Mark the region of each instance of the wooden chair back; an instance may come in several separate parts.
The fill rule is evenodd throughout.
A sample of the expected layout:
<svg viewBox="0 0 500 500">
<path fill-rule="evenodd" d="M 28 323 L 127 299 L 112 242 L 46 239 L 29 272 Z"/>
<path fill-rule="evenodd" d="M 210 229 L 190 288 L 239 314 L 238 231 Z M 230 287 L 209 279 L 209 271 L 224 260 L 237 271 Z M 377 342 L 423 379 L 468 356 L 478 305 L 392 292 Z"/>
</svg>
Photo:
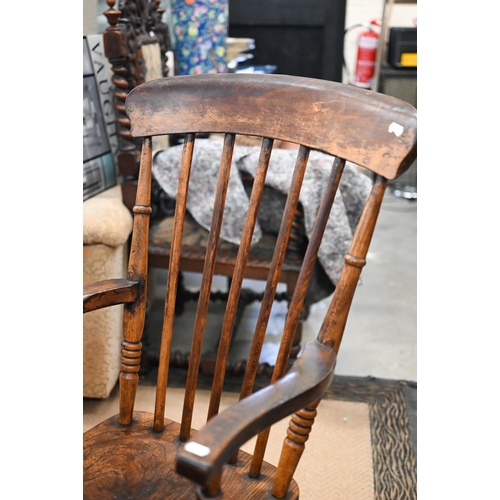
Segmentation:
<svg viewBox="0 0 500 500">
<path fill-rule="evenodd" d="M 153 427 L 155 432 L 163 432 L 171 346 L 184 221 L 194 145 L 197 133 L 223 133 L 224 137 L 215 203 L 193 333 L 180 434 L 180 441 L 189 441 L 204 331 L 217 253 L 234 144 L 237 134 L 263 137 L 261 149 L 224 318 L 205 431 L 200 432 L 180 450 L 177 466 L 179 472 L 205 485 L 204 494 L 209 496 L 219 492 L 220 473 L 215 472 L 226 461 L 234 461 L 238 448 L 252 436 L 260 432 L 249 474 L 256 478 L 261 470 L 270 424 L 297 411 L 292 419 L 290 439 L 300 448 L 307 438 L 320 399 L 332 379 L 336 356 L 340 346 L 349 310 L 366 256 L 388 180 L 402 174 L 416 157 L 416 112 L 412 106 L 394 98 L 337 83 L 290 76 L 226 74 L 170 77 L 143 84 L 129 94 L 126 104 L 131 136 L 143 140 L 128 276 L 114 292 L 113 299 L 97 292 L 88 296 L 89 307 L 107 305 L 119 295 L 124 304 L 124 335 L 120 381 L 120 424 L 132 424 L 141 352 L 141 340 L 146 312 L 149 219 L 151 214 L 152 138 L 162 134 L 185 134 L 179 177 L 165 303 Z M 241 390 L 239 409 L 228 409 L 218 417 L 230 340 L 246 263 L 274 140 L 281 140 L 299 144 L 290 187 Z M 374 184 L 357 226 L 340 278 L 316 341 L 310 342 L 292 369 L 287 373 L 287 363 L 309 280 L 346 161 L 362 166 L 375 174 Z M 260 353 L 311 149 L 332 155 L 332 167 L 317 215 L 287 316 L 279 352 L 272 376 L 273 392 L 260 391 L 251 396 Z M 276 498 L 282 498 L 288 489 L 295 466 L 290 456 L 296 453 L 292 445 L 284 448 L 273 491 Z"/>
<path fill-rule="evenodd" d="M 173 60 L 168 59 L 167 54 L 171 49 L 169 28 L 162 20 L 164 9 L 160 7 L 160 0 L 106 0 L 109 7 L 104 13 L 109 24 L 103 35 L 105 52 L 111 66 L 113 77 L 116 126 L 119 138 L 119 149 L 116 160 L 119 173 L 123 204 L 132 211 L 136 200 L 140 158 L 141 142 L 130 134 L 130 122 L 125 110 L 125 101 L 130 91 L 140 84 L 162 77 L 172 76 Z M 298 274 L 296 261 L 301 259 L 306 241 L 303 212 L 299 202 L 296 211 L 295 220 L 288 244 L 285 268 L 280 278 L 286 286 L 286 292 L 276 294 L 275 300 L 288 302 L 293 293 Z M 150 236 L 155 239 L 155 229 L 166 219 L 171 217 L 175 202 L 170 199 L 153 176 L 152 180 L 151 203 L 152 213 L 150 219 L 155 228 L 151 227 Z M 170 254 L 170 243 L 162 240 L 156 244 L 150 244 L 149 259 L 151 269 L 167 268 Z M 247 278 L 261 280 L 261 273 L 267 274 L 270 262 L 267 255 L 258 248 L 254 248 L 248 260 L 254 263 L 247 268 Z M 183 251 L 181 258 L 181 271 L 198 273 L 203 264 L 204 256 L 202 251 Z M 232 252 L 217 259 L 216 274 L 230 278 L 234 272 L 235 259 Z M 171 134 L 153 138 L 153 149 L 166 149 L 182 140 L 183 134 Z M 307 317 L 310 306 L 309 299 L 304 306 L 291 353 L 296 356 L 301 347 L 302 323 Z M 143 369 L 148 370 L 157 364 L 157 354 L 149 348 L 149 339 L 145 337 L 145 350 L 143 358 Z M 245 306 L 260 299 L 260 293 L 247 289 L 240 301 L 239 317 Z M 178 311 L 182 311 L 186 302 L 197 298 L 198 291 L 192 293 L 183 287 L 182 274 L 179 279 L 183 300 L 178 302 Z M 213 373 L 214 361 L 211 350 L 203 354 L 202 365 L 205 372 Z M 229 363 L 228 367 L 237 374 L 246 364 L 247 359 L 238 359 Z M 175 362 L 185 367 L 188 356 L 187 352 L 176 351 Z M 245 184 L 250 184 L 254 181 L 249 174 L 242 174 Z M 270 371 L 266 363 L 259 366 L 259 372 Z"/>
</svg>

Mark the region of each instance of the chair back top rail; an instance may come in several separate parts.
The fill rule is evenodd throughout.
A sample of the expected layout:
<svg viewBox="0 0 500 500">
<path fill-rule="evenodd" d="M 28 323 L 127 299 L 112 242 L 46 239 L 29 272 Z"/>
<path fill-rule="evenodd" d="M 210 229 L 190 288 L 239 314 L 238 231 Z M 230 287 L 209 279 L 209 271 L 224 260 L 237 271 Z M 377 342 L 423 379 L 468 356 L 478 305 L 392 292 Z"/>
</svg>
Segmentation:
<svg viewBox="0 0 500 500">
<path fill-rule="evenodd" d="M 410 166 L 416 156 L 416 110 L 409 104 L 392 97 L 334 82 L 284 75 L 210 74 L 180 76 L 158 79 L 135 88 L 130 93 L 126 102 L 126 111 L 131 121 L 131 135 L 135 137 L 191 133 L 231 133 L 267 137 L 299 144 L 340 157 L 366 168 L 390 180 L 398 176 Z"/>
</svg>

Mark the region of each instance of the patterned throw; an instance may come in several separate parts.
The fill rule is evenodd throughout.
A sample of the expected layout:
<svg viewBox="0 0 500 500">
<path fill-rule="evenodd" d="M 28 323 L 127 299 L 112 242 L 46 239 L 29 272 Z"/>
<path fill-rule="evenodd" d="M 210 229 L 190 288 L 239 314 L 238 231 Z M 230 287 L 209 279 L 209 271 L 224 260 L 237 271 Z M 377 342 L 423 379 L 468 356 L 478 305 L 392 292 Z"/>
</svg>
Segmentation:
<svg viewBox="0 0 500 500">
<path fill-rule="evenodd" d="M 318 255 L 319 260 L 333 284 L 338 282 L 345 254 L 352 239 L 354 229 L 372 185 L 370 178 L 349 162 L 346 167 L 333 205 Z M 209 231 L 217 181 L 217 174 L 221 160 L 222 142 L 218 140 L 203 139 L 195 141 L 187 205 L 187 209 L 198 223 Z M 222 239 L 237 244 L 240 240 L 243 224 L 249 201 L 238 171 L 255 176 L 261 147 L 236 145 L 234 150 L 221 234 Z M 266 179 L 266 185 L 273 189 L 276 195 L 263 198 L 259 212 L 259 224 L 255 230 L 253 244 L 261 238 L 263 231 L 278 232 L 285 197 L 292 177 L 297 151 L 284 149 L 273 149 Z M 311 233 L 312 226 L 333 162 L 333 156 L 315 151 L 311 151 L 299 199 L 304 210 L 305 229 L 308 237 Z M 175 146 L 168 149 L 156 151 L 153 160 L 153 174 L 168 196 L 175 199 L 182 151 L 182 146 Z"/>
<path fill-rule="evenodd" d="M 227 0 L 172 0 L 172 22 L 174 27 L 175 45 L 175 51 L 178 75 L 217 73 L 227 73 L 226 54 L 227 21 L 228 5 Z"/>
</svg>

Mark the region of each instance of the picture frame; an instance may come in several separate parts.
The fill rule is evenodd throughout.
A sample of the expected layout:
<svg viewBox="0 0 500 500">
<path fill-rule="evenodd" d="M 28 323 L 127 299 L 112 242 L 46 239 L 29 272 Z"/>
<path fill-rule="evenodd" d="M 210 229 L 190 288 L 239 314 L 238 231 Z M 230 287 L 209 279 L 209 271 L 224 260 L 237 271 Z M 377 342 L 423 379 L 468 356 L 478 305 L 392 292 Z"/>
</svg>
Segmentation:
<svg viewBox="0 0 500 500">
<path fill-rule="evenodd" d="M 103 37 L 99 35 L 88 35 L 83 37 L 83 201 L 84 201 L 118 184 L 118 178 L 116 156 L 119 148 L 113 101 L 113 88 L 109 63 L 104 54 Z"/>
</svg>

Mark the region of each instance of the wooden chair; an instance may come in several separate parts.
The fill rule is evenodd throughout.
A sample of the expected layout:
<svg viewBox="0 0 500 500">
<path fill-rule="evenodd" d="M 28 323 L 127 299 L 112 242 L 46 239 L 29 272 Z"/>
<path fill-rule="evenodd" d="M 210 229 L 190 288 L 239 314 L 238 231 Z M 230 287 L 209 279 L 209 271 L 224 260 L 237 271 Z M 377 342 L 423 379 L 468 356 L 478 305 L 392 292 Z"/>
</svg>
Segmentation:
<svg viewBox="0 0 500 500">
<path fill-rule="evenodd" d="M 121 186 L 123 202 L 132 212 L 135 203 L 139 170 L 141 143 L 130 134 L 130 123 L 125 111 L 124 104 L 129 92 L 142 83 L 161 77 L 171 76 L 169 72 L 167 53 L 171 48 L 168 27 L 161 19 L 163 12 L 159 0 L 119 0 L 115 9 L 115 0 L 106 0 L 110 8 L 104 12 L 109 24 L 103 35 L 105 51 L 113 73 L 115 112 L 119 137 L 118 169 L 122 178 Z M 153 177 L 152 182 L 149 257 L 149 269 L 168 269 L 171 241 L 164 237 L 163 227 L 172 223 L 175 201 L 171 201 Z M 289 302 L 294 292 L 307 240 L 304 227 L 303 211 L 299 202 L 295 211 L 295 218 L 288 244 L 280 282 L 286 284 L 286 292 L 276 293 L 275 300 Z M 272 256 L 264 246 L 258 245 L 253 247 L 248 257 L 247 278 L 264 282 L 270 269 Z M 198 246 L 181 247 L 180 271 L 199 273 L 203 268 L 206 248 Z M 237 245 L 229 246 L 216 257 L 215 273 L 231 280 L 235 270 Z M 296 356 L 301 348 L 302 326 L 308 316 L 311 303 L 308 296 L 303 306 L 292 349 L 292 356 Z M 246 287 L 240 298 L 236 326 L 246 306 L 262 299 L 262 294 Z M 179 280 L 179 295 L 176 311 L 181 314 L 187 301 L 198 300 L 199 292 L 191 292 L 184 287 L 181 273 Z M 169 134 L 169 137 L 154 138 L 154 149 L 180 144 L 183 134 Z M 203 356 L 202 370 L 212 374 L 215 360 L 210 348 Z M 187 366 L 188 353 L 176 351 L 172 356 L 172 362 L 178 366 Z M 156 354 L 149 349 L 149 340 L 144 338 L 148 365 L 155 366 L 158 361 Z M 246 359 L 227 364 L 230 371 L 238 372 L 246 367 Z M 189 228 L 200 233 L 199 240 L 207 241 L 207 233 L 196 223 Z M 211 300 L 226 301 L 229 293 L 216 292 L 211 295 Z M 253 179 L 248 175 L 242 175 L 244 184 L 251 187 Z M 332 294 L 335 287 L 323 281 Z M 259 372 L 266 370 L 268 366 L 260 365 Z"/>
<path fill-rule="evenodd" d="M 133 137 L 142 138 L 142 152 L 128 274 L 128 279 L 104 281 L 84 288 L 84 312 L 117 304 L 124 304 L 124 339 L 122 348 L 119 413 L 84 433 L 84 497 L 90 499 L 124 498 L 226 498 L 231 499 L 298 498 L 299 491 L 293 475 L 314 422 L 317 406 L 331 381 L 348 314 L 366 256 L 387 183 L 405 171 L 416 156 L 416 110 L 410 105 L 394 98 L 337 83 L 289 76 L 228 74 L 173 77 L 147 83 L 132 90 L 125 103 Z M 164 417 L 170 354 L 187 193 L 195 135 L 199 132 L 225 133 L 216 197 L 192 341 L 182 418 L 178 424 Z M 300 143 L 281 227 L 238 403 L 219 413 L 227 354 L 259 202 L 274 139 Z M 148 254 L 148 235 L 151 195 L 152 135 L 185 133 L 169 265 L 155 407 L 153 413 L 133 411 L 141 353 L 141 339 L 146 313 Z M 228 299 L 215 370 L 206 425 L 197 431 L 191 428 L 204 327 L 215 266 L 231 159 L 236 133 L 263 137 L 260 157 Z M 361 216 L 333 297 L 316 340 L 309 342 L 293 366 L 287 372 L 287 363 L 304 298 L 326 223 L 347 159 L 376 173 L 376 179 Z M 311 148 L 333 155 L 329 181 L 326 186 L 288 313 L 280 348 L 270 386 L 252 393 L 262 343 L 284 257 L 301 186 Z M 270 425 L 292 414 L 277 468 L 263 461 Z M 240 446 L 258 434 L 254 455 L 239 451 Z"/>
</svg>

